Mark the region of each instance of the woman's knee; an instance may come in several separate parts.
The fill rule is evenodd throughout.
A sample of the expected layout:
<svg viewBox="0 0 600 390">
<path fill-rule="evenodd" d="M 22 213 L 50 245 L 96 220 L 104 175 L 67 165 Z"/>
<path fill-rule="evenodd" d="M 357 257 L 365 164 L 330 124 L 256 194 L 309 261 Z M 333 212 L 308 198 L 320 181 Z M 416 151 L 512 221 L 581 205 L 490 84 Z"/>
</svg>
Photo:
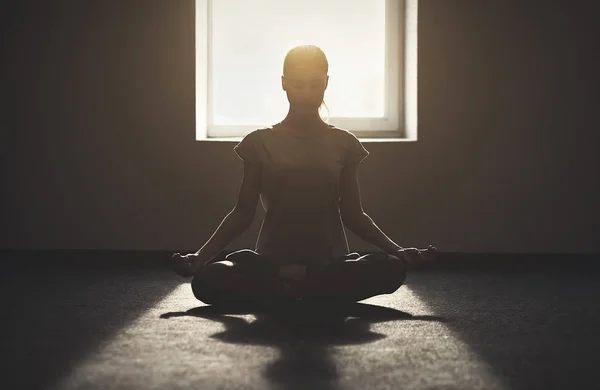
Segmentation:
<svg viewBox="0 0 600 390">
<path fill-rule="evenodd" d="M 260 263 L 262 259 L 261 255 L 254 251 L 249 249 L 243 249 L 231 253 L 226 256 L 225 259 L 235 263 L 236 265 L 240 265 L 244 266 L 244 265 Z"/>
<path fill-rule="evenodd" d="M 214 286 L 208 285 L 202 281 L 199 277 L 195 276 L 192 280 L 191 287 L 194 297 L 199 300 L 207 304 L 211 304 L 214 303 L 217 291 L 215 290 Z"/>
<path fill-rule="evenodd" d="M 216 301 L 222 290 L 222 283 L 225 277 L 233 271 L 233 262 L 225 260 L 206 265 L 193 277 L 191 284 L 192 292 L 197 299 L 210 305 Z"/>
<path fill-rule="evenodd" d="M 225 256 L 225 259 L 230 259 L 234 258 L 236 259 L 241 258 L 239 259 L 246 258 L 254 258 L 259 257 L 261 256 L 257 252 L 250 249 L 243 249 L 232 252 Z"/>
<path fill-rule="evenodd" d="M 268 257 L 249 249 L 243 249 L 231 253 L 224 258 L 232 262 L 233 262 L 237 271 L 246 274 L 272 274 L 275 272 L 276 264 Z"/>
<path fill-rule="evenodd" d="M 356 260 L 361 260 L 380 263 L 386 263 L 390 261 L 396 260 L 400 260 L 397 256 L 383 252 L 377 252 L 373 253 L 369 253 L 361 256 Z"/>
<path fill-rule="evenodd" d="M 406 269 L 403 263 L 397 256 L 384 253 L 376 253 L 371 256 L 365 256 L 364 261 L 368 262 L 372 271 L 372 280 L 387 293 L 391 293 L 397 290 L 401 286 L 403 285 L 406 279 Z"/>
<path fill-rule="evenodd" d="M 387 287 L 391 290 L 390 293 L 395 291 L 404 284 L 407 275 L 406 272 L 406 268 L 403 262 L 396 256 L 390 255 L 386 264 L 384 273 L 388 280 Z"/>
</svg>

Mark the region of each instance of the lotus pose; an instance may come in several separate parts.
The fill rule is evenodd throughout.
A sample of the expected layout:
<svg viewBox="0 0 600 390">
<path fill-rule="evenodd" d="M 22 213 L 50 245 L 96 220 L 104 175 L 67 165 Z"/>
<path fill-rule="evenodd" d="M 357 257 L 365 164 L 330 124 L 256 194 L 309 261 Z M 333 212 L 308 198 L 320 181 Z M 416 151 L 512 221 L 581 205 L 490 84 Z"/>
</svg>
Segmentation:
<svg viewBox="0 0 600 390">
<path fill-rule="evenodd" d="M 401 247 L 384 234 L 362 208 L 357 171 L 359 164 L 369 153 L 355 135 L 344 129 L 328 124 L 321 119 L 319 112 L 328 83 L 328 62 L 324 53 L 316 45 L 294 47 L 285 57 L 281 82 L 289 103 L 288 115 L 277 124 L 250 132 L 233 149 L 244 165 L 243 176 L 236 204 L 209 239 L 197 252 L 184 255 L 175 252 L 170 258 L 170 265 L 180 276 L 193 277 L 191 284 L 195 297 L 205 303 L 213 305 L 242 302 L 302 301 L 309 302 L 356 302 L 376 295 L 393 293 L 405 282 L 407 268 L 422 266 L 432 260 L 436 248 L 419 249 Z M 252 224 L 259 199 L 265 212 L 255 250 L 243 249 L 224 256 L 223 249 Z M 344 227 L 382 251 L 363 255 L 350 251 Z"/>
</svg>

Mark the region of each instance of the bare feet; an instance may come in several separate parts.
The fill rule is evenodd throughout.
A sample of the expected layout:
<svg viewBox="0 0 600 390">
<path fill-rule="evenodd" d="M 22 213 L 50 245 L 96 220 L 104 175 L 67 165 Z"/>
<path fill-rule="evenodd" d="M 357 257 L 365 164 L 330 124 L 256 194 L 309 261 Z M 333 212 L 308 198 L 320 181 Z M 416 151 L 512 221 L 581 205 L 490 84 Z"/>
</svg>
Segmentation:
<svg viewBox="0 0 600 390">
<path fill-rule="evenodd" d="M 196 271 L 193 265 L 194 258 L 198 255 L 191 254 L 185 255 L 181 255 L 180 253 L 176 253 L 171 256 L 169 263 L 172 269 L 179 275 L 185 277 L 189 277 L 194 276 Z"/>
<path fill-rule="evenodd" d="M 437 249 L 433 246 L 429 245 L 427 249 L 408 248 L 404 248 L 398 252 L 399 257 L 403 260 L 407 267 L 412 269 L 419 268 L 429 265 L 436 260 Z"/>
</svg>

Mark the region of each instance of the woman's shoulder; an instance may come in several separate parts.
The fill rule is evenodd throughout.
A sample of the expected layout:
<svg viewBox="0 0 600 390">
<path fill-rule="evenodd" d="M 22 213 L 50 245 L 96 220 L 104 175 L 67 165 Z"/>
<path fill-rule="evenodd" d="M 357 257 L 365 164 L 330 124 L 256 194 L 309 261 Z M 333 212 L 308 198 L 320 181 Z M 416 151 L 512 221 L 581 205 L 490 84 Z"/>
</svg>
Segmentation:
<svg viewBox="0 0 600 390">
<path fill-rule="evenodd" d="M 349 143 L 357 142 L 359 140 L 358 139 L 355 134 L 351 132 L 351 131 L 341 127 L 333 126 L 332 128 L 333 134 L 340 142 Z"/>
<path fill-rule="evenodd" d="M 337 128 L 338 132 L 339 130 L 340 135 L 346 138 L 354 138 L 355 136 L 351 131 L 344 128 Z"/>
<path fill-rule="evenodd" d="M 257 128 L 248 133 L 245 137 L 252 139 L 260 139 L 262 140 L 272 138 L 277 139 L 277 136 L 282 132 L 282 128 L 275 125 L 268 126 Z M 328 124 L 327 131 L 330 136 L 341 142 L 351 142 L 356 136 L 350 131 L 342 127 L 337 126 L 332 124 Z"/>
<path fill-rule="evenodd" d="M 269 129 L 269 127 L 265 127 L 263 128 L 257 128 L 253 130 L 252 130 L 242 137 L 242 140 L 245 140 L 250 141 L 262 138 Z"/>
</svg>

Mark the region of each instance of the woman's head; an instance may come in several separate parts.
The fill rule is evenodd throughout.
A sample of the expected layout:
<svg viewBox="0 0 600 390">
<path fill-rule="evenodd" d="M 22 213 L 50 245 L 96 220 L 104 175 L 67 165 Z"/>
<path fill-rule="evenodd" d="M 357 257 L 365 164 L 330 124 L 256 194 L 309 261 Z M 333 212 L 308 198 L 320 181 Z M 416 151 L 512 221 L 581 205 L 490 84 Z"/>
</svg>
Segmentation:
<svg viewBox="0 0 600 390">
<path fill-rule="evenodd" d="M 303 112 L 309 112 L 320 108 L 324 103 L 324 93 L 328 85 L 328 62 L 324 53 L 319 47 L 312 45 L 301 45 L 290 50 L 285 57 L 283 68 L 282 87 L 286 94 L 291 107 L 295 110 Z"/>
</svg>

